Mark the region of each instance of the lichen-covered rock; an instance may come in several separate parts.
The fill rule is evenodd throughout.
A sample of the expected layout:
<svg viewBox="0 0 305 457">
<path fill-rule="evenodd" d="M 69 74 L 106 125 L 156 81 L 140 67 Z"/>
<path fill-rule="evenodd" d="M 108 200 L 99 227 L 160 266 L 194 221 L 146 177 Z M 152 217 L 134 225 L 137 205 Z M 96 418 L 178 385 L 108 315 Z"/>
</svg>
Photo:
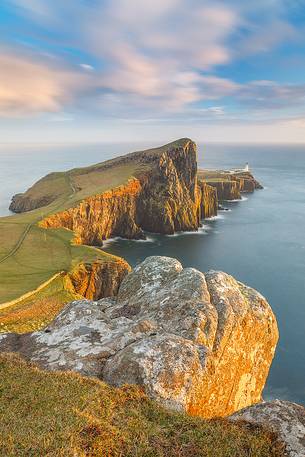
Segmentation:
<svg viewBox="0 0 305 457">
<path fill-rule="evenodd" d="M 287 456 L 292 457 L 305 457 L 305 407 L 287 401 L 275 400 L 257 404 L 241 410 L 230 417 L 230 419 L 235 421 L 244 420 L 251 423 L 260 424 L 267 427 L 273 431 L 276 432 L 280 440 L 285 444 Z"/>
<path fill-rule="evenodd" d="M 148 258 L 134 269 L 123 281 L 116 298 L 97 301 L 79 300 L 68 305 L 45 331 L 16 336 L 9 335 L 0 340 L 0 350 L 15 350 L 47 369 L 66 369 L 78 371 L 84 374 L 97 376 L 114 385 L 129 383 L 141 384 L 151 397 L 174 409 L 205 417 L 224 416 L 261 400 L 261 394 L 273 356 L 278 337 L 276 320 L 267 302 L 259 293 L 240 283 L 225 273 L 212 271 L 204 274 L 192 268 L 185 268 L 175 259 L 157 256 Z"/>
</svg>

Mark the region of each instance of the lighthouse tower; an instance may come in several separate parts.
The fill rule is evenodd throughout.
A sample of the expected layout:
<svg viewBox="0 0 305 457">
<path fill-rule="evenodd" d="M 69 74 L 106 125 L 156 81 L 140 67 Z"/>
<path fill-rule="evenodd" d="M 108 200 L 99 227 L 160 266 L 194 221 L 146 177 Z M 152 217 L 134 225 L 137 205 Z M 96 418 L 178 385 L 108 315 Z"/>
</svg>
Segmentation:
<svg viewBox="0 0 305 457">
<path fill-rule="evenodd" d="M 247 162 L 244 168 L 244 172 L 249 172 L 249 163 Z"/>
</svg>

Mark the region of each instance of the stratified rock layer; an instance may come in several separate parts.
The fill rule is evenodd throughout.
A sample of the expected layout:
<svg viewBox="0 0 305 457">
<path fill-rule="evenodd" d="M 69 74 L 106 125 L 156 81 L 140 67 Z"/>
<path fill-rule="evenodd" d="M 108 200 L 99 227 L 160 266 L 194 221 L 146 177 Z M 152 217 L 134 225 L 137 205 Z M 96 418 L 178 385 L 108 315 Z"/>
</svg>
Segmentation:
<svg viewBox="0 0 305 457">
<path fill-rule="evenodd" d="M 131 270 L 131 268 L 127 262 L 119 258 L 115 261 L 98 261 L 91 263 L 82 263 L 76 266 L 68 275 L 70 283 L 70 290 L 72 287 L 73 292 L 82 296 L 88 299 L 97 300 L 101 298 L 115 296 L 118 292 L 119 286 L 124 278 Z"/>
<path fill-rule="evenodd" d="M 217 196 L 219 201 L 230 200 L 236 200 L 241 199 L 241 196 L 239 182 L 235 180 L 225 180 L 225 179 L 220 181 L 210 182 L 208 180 L 208 185 L 209 185 L 215 188 L 217 192 Z"/>
<path fill-rule="evenodd" d="M 209 185 L 202 181 L 198 181 L 198 185 L 200 189 L 201 193 L 200 206 L 202 220 L 216 216 L 218 211 L 218 206 L 217 189 Z"/>
<path fill-rule="evenodd" d="M 199 170 L 199 181 L 203 182 L 212 187 L 216 189 L 218 201 L 231 200 L 237 200 L 241 199 L 241 193 L 252 193 L 257 189 L 261 189 L 263 188 L 260 183 L 256 180 L 250 172 L 239 172 L 235 173 L 228 171 L 213 171 L 209 171 Z"/>
<path fill-rule="evenodd" d="M 292 457 L 305 457 L 305 407 L 286 401 L 275 400 L 258 404 L 244 409 L 234 414 L 230 419 L 236 421 L 242 420 L 256 424 L 260 424 L 267 427 L 275 432 L 286 447 L 287 456 Z"/>
<path fill-rule="evenodd" d="M 192 268 L 183 268 L 177 260 L 165 257 L 149 257 L 123 280 L 116 298 L 97 301 L 76 301 L 68 305 L 45 331 L 26 335 L 5 335 L 0 340 L 1 351 L 16 350 L 47 369 L 74 370 L 84 374 L 97 376 L 114 385 L 133 383 L 142 385 L 149 395 L 169 407 L 205 417 L 224 416 L 261 400 L 261 395 L 274 353 L 278 337 L 276 320 L 266 300 L 257 292 L 224 273 L 212 271 L 204 274 Z"/>
</svg>

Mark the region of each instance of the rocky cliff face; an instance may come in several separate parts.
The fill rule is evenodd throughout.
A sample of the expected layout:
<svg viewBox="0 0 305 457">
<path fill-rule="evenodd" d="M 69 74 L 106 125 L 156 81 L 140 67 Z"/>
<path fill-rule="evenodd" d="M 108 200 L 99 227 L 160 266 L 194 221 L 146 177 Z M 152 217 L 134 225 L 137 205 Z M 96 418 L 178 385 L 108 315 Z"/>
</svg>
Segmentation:
<svg viewBox="0 0 305 457">
<path fill-rule="evenodd" d="M 212 217 L 217 215 L 218 208 L 218 204 L 217 189 L 209 185 L 202 181 L 198 180 L 198 185 L 201 191 L 200 206 L 201 218 L 204 219 Z"/>
<path fill-rule="evenodd" d="M 80 264 L 69 274 L 70 286 L 74 292 L 88 299 L 95 300 L 106 297 L 112 297 L 117 295 L 119 287 L 124 278 L 131 270 L 129 264 L 122 259 L 119 259 L 115 261 L 104 261 L 106 262 L 97 261 L 93 263 L 84 263 Z"/>
<path fill-rule="evenodd" d="M 45 206 L 52 202 L 52 197 L 50 196 L 49 198 L 44 196 L 38 200 L 34 200 L 31 198 L 21 193 L 13 196 L 9 208 L 9 210 L 16 213 L 20 213 L 30 211 L 39 207 Z"/>
<path fill-rule="evenodd" d="M 224 416 L 259 401 L 274 353 L 278 337 L 276 320 L 266 300 L 257 292 L 224 273 L 211 271 L 205 274 L 191 268 L 183 268 L 177 260 L 165 257 L 152 257 L 147 259 L 123 280 L 116 298 L 93 301 L 80 300 L 69 304 L 46 330 L 26 335 L 15 335 L 11 334 L 0 336 L 0 351 L 14 350 L 48 369 L 74 370 L 87 375 L 97 376 L 114 385 L 133 383 L 142 385 L 148 394 L 170 408 L 205 417 Z"/>
<path fill-rule="evenodd" d="M 227 179 L 229 180 L 223 179 L 225 180 L 213 181 L 208 181 L 208 185 L 211 186 L 216 189 L 217 193 L 218 201 L 231 200 L 236 200 L 241 199 L 241 196 L 239 182 L 235 180 L 233 180 Z"/>
<path fill-rule="evenodd" d="M 204 182 L 213 187 L 217 190 L 217 196 L 219 201 L 228 200 L 234 200 L 241 199 L 241 193 L 245 192 L 248 193 L 254 192 L 254 190 L 263 188 L 260 183 L 256 180 L 250 172 L 241 172 L 234 174 L 227 172 L 221 172 L 217 175 L 216 171 L 211 173 L 213 179 L 209 178 L 209 173 L 202 172 L 200 179 Z M 205 173 L 208 176 L 204 177 Z"/>
<path fill-rule="evenodd" d="M 40 226 L 47 228 L 57 228 L 64 227 L 74 231 L 74 242 L 78 244 L 96 245 L 102 245 L 104 240 L 116 236 L 121 236 L 132 239 L 140 239 L 144 237 L 143 231 L 137 222 L 137 201 L 141 192 L 142 188 L 140 181 L 136 179 L 131 179 L 127 184 L 101 194 L 86 198 L 79 203 L 76 207 L 52 215 L 40 222 Z"/>
<path fill-rule="evenodd" d="M 135 153 L 119 160 L 122 161 L 135 161 L 146 165 L 146 171 L 142 173 L 136 178 L 130 179 L 127 184 L 100 194 L 86 198 L 75 207 L 48 217 L 39 224 L 44 228 L 65 227 L 75 232 L 75 242 L 93 245 L 102 245 L 103 240 L 116 236 L 121 236 L 127 238 L 139 239 L 144 237 L 143 230 L 157 233 L 172 234 L 177 231 L 190 230 L 197 230 L 200 225 L 201 213 L 200 215 L 201 193 L 197 183 L 197 164 L 196 145 L 190 140 L 181 140 L 177 145 L 162 149 L 146 155 L 145 152 Z"/>
</svg>

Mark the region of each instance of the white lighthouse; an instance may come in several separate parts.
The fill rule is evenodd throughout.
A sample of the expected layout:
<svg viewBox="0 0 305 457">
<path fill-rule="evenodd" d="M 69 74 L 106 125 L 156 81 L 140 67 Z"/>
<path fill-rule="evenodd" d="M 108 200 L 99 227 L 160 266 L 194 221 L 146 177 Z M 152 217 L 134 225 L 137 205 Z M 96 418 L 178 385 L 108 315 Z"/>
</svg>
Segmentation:
<svg viewBox="0 0 305 457">
<path fill-rule="evenodd" d="M 247 162 L 244 168 L 244 172 L 249 172 L 249 163 Z"/>
</svg>

